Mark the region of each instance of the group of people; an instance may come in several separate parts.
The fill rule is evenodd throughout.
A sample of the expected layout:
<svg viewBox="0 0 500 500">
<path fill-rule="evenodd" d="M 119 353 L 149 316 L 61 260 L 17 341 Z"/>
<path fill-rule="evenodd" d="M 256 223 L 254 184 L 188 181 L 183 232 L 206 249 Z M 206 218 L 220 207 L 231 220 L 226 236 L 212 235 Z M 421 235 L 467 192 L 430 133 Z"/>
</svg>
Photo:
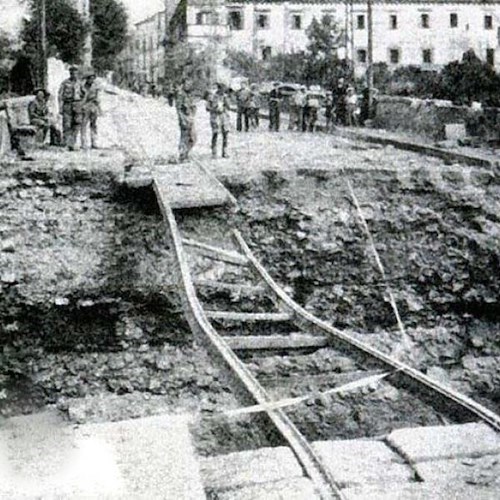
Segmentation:
<svg viewBox="0 0 500 500">
<path fill-rule="evenodd" d="M 101 111 L 99 96 L 99 88 L 96 82 L 96 76 L 94 71 L 88 71 L 84 76 L 83 81 L 78 78 L 78 68 L 73 66 L 69 69 L 70 77 L 62 82 L 58 95 L 59 112 L 62 116 L 62 139 L 57 127 L 51 118 L 49 110 L 48 101 L 50 94 L 47 90 L 40 88 L 35 91 L 35 99 L 29 104 L 28 109 L 30 124 L 36 128 L 36 138 L 38 143 L 45 143 L 49 131 L 51 144 L 67 146 L 69 150 L 75 150 L 78 135 L 80 135 L 82 149 L 88 148 L 88 130 L 90 126 L 90 148 L 97 148 L 97 121 Z"/>
<path fill-rule="evenodd" d="M 336 85 L 322 96 L 320 92 L 301 86 L 287 98 L 282 95 L 279 83 L 274 83 L 268 97 L 269 119 L 269 131 L 276 131 L 280 129 L 281 112 L 286 98 L 289 115 L 289 130 L 309 131 L 313 132 L 317 130 L 317 122 L 323 108 L 326 121 L 326 132 L 332 131 L 336 125 L 356 126 L 369 118 L 367 110 L 368 96 L 365 91 L 360 102 L 353 86 L 349 85 L 341 77 Z M 240 89 L 235 93 L 220 81 L 205 95 L 206 109 L 209 113 L 212 132 L 211 145 L 212 157 L 217 159 L 219 138 L 221 138 L 221 157 L 228 158 L 228 137 L 230 129 L 230 118 L 231 102 L 235 102 L 236 118 L 236 131 L 246 132 L 259 126 L 259 116 L 263 98 L 257 84 L 242 83 Z M 180 133 L 179 153 L 181 162 L 188 160 L 190 152 L 196 141 L 194 122 L 196 107 L 192 81 L 186 79 L 175 94 L 175 103 L 179 119 Z"/>
</svg>

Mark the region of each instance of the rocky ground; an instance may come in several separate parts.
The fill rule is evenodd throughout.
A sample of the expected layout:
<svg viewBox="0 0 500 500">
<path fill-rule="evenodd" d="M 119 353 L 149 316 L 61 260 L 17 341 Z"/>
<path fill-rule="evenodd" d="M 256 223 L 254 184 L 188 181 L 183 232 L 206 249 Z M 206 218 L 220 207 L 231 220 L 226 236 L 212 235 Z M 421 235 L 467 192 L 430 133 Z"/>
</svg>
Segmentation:
<svg viewBox="0 0 500 500">
<path fill-rule="evenodd" d="M 274 278 L 288 289 L 297 301 L 336 326 L 356 332 L 366 341 L 467 392 L 496 410 L 499 406 L 500 349 L 494 335 L 498 329 L 500 205 L 499 173 L 456 165 L 389 148 L 363 145 L 337 137 L 282 132 L 274 135 L 264 130 L 232 137 L 231 160 L 208 161 L 207 118 L 200 109 L 201 148 L 195 153 L 212 169 L 217 172 L 238 199 L 238 210 L 187 211 L 177 215 L 184 234 L 213 243 L 227 242 L 227 227 L 238 227 Z M 142 163 L 165 161 L 176 152 L 172 109 L 146 99 L 149 122 L 139 113 L 132 97 L 129 109 L 118 108 L 110 96 L 102 134 L 103 145 L 123 147 L 122 155 L 106 149 L 91 155 L 45 152 L 33 164 L 4 161 L 0 173 L 1 298 L 0 411 L 4 416 L 33 410 L 47 403 L 56 404 L 76 421 L 112 419 L 169 411 L 193 411 L 204 415 L 241 404 L 204 350 L 195 344 L 181 317 L 177 296 L 172 286 L 172 259 L 151 189 L 129 190 L 122 185 L 126 170 Z M 380 393 L 334 402 L 326 424 L 312 422 L 318 414 L 306 407 L 295 416 L 318 431 L 334 432 L 331 422 L 348 422 L 335 437 L 374 434 L 399 425 L 397 414 L 416 410 L 386 386 Z M 201 420 L 199 440 L 202 451 L 231 450 L 243 435 L 249 436 L 244 446 L 264 444 L 273 436 L 249 435 L 252 421 L 235 422 L 214 418 Z M 282 369 L 282 357 L 255 361 L 254 369 L 260 374 L 305 371 L 309 375 L 320 375 L 333 368 L 320 351 L 306 358 L 295 358 Z M 346 185 L 347 178 L 352 183 L 386 272 L 386 280 L 379 275 Z M 197 276 L 214 280 L 227 273 L 205 260 L 191 260 Z M 403 336 L 398 330 L 386 295 L 391 287 L 407 330 Z M 275 386 L 276 396 L 308 390 L 307 384 L 291 384 L 285 391 Z M 424 415 L 414 414 L 416 423 L 436 423 L 440 417 L 424 409 Z M 255 301 L 238 306 L 251 310 Z M 329 386 L 324 380 L 316 388 Z"/>
</svg>

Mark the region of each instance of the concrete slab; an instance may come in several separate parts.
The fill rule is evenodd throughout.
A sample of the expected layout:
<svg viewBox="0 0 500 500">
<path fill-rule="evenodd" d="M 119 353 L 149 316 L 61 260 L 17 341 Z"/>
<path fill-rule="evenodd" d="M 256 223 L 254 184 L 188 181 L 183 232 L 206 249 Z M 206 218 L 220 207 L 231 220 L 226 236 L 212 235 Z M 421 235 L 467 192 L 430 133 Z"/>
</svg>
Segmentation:
<svg viewBox="0 0 500 500">
<path fill-rule="evenodd" d="M 153 175 L 158 187 L 159 195 L 167 201 L 172 208 L 185 208 L 200 207 L 224 205 L 231 202 L 232 198 L 230 194 L 219 181 L 209 174 L 196 164 L 190 163 L 176 165 L 167 165 L 155 167 Z"/>
<path fill-rule="evenodd" d="M 252 485 L 276 481 L 285 479 L 289 480 L 303 476 L 302 470 L 297 460 L 291 450 L 285 447 L 265 448 L 233 453 L 227 455 L 200 459 L 201 473 L 206 490 L 217 491 L 239 488 Z"/>
<path fill-rule="evenodd" d="M 217 500 L 311 500 L 315 500 L 320 498 L 315 490 L 312 482 L 306 478 L 296 478 L 294 479 L 265 483 L 258 485 L 250 486 L 239 489 L 217 493 Z"/>
<path fill-rule="evenodd" d="M 445 460 L 426 462 L 422 462 L 415 465 L 415 469 L 420 479 L 426 482 L 445 482 L 449 484 L 457 484 L 461 483 L 474 484 L 486 486 L 496 486 L 500 493 L 500 455 L 490 455 L 478 458 L 466 458 L 451 460 Z"/>
<path fill-rule="evenodd" d="M 405 482 L 411 481 L 414 477 L 412 469 L 395 453 L 384 443 L 379 441 L 357 440 L 343 440 L 341 441 L 325 441 L 313 443 L 313 447 L 320 456 L 336 481 L 342 487 L 360 485 L 384 483 Z"/>
<path fill-rule="evenodd" d="M 476 457 L 500 453 L 500 435 L 484 423 L 470 423 L 460 425 L 440 426 L 400 429 L 392 432 L 387 438 L 387 442 L 411 463 L 427 461 L 467 457 Z"/>
<path fill-rule="evenodd" d="M 390 487 L 383 485 L 368 487 L 358 487 L 344 490 L 344 495 L 346 500 L 462 500 L 466 499 L 475 500 L 498 500 L 498 489 L 494 488 L 479 487 L 468 485 L 451 485 L 428 483 L 410 483 L 401 485 L 390 485 Z"/>
<path fill-rule="evenodd" d="M 0 498 L 18 499 L 31 498 L 55 499 L 68 498 L 86 498 L 113 499 L 134 498 L 162 499 L 166 498 L 201 499 L 205 497 L 197 462 L 191 442 L 186 418 L 162 416 L 114 423 L 97 424 L 74 427 L 64 422 L 55 414 L 43 414 L 30 417 L 10 419 L 0 431 Z"/>
</svg>

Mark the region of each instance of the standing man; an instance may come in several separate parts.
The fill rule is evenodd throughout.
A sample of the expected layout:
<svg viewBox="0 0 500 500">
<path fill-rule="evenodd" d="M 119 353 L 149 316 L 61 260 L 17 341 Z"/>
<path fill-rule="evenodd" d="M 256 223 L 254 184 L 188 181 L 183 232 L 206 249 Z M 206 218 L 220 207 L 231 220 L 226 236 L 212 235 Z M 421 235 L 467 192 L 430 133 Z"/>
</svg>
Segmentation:
<svg viewBox="0 0 500 500">
<path fill-rule="evenodd" d="M 230 104 L 228 96 L 222 83 L 217 83 L 217 90 L 209 96 L 207 102 L 207 110 L 210 114 L 210 122 L 212 130 L 212 138 L 211 142 L 212 158 L 217 158 L 217 147 L 218 133 L 222 134 L 222 158 L 228 158 L 227 151 L 229 127 L 229 114 Z"/>
<path fill-rule="evenodd" d="M 250 99 L 249 110 L 249 116 L 250 126 L 255 129 L 257 129 L 259 125 L 259 117 L 261 102 L 261 98 L 258 86 L 255 82 L 251 87 Z"/>
<path fill-rule="evenodd" d="M 179 162 L 184 162 L 188 160 L 190 152 L 194 146 L 196 141 L 195 125 L 194 124 L 196 109 L 196 105 L 192 90 L 192 83 L 190 80 L 186 79 L 177 91 L 175 103 L 178 116 L 180 131 L 179 154 Z"/>
<path fill-rule="evenodd" d="M 87 148 L 87 130 L 89 123 L 90 125 L 91 149 L 97 149 L 97 120 L 101 112 L 99 97 L 99 88 L 96 82 L 96 77 L 95 73 L 92 69 L 87 75 L 83 88 L 84 94 L 82 107 L 83 109 L 83 116 L 81 138 L 82 148 Z"/>
<path fill-rule="evenodd" d="M 280 125 L 280 103 L 281 99 L 279 91 L 279 83 L 275 82 L 271 91 L 269 95 L 269 131 L 279 131 Z"/>
<path fill-rule="evenodd" d="M 70 69 L 70 77 L 62 82 L 59 91 L 59 110 L 62 115 L 63 135 L 63 143 L 67 146 L 69 150 L 74 150 L 78 133 L 81 132 L 81 127 L 83 115 L 82 107 L 83 89 L 77 75 L 78 69 L 74 65 Z"/>
<path fill-rule="evenodd" d="M 244 126 L 246 132 L 250 131 L 249 130 L 249 123 L 250 105 L 251 93 L 248 87 L 247 82 L 242 82 L 241 87 L 237 94 L 237 131 L 242 131 Z"/>
<path fill-rule="evenodd" d="M 332 92 L 327 90 L 325 100 L 325 108 L 326 128 L 326 132 L 331 132 L 334 127 L 334 112 L 333 108 L 334 106 Z"/>
<path fill-rule="evenodd" d="M 344 125 L 346 124 L 346 100 L 347 88 L 344 78 L 339 78 L 337 85 L 333 90 L 333 98 L 337 123 L 337 124 Z"/>
<path fill-rule="evenodd" d="M 307 130 L 310 132 L 315 132 L 316 128 L 316 124 L 318 116 L 318 113 L 320 105 L 318 96 L 311 92 L 307 97 Z"/>
</svg>

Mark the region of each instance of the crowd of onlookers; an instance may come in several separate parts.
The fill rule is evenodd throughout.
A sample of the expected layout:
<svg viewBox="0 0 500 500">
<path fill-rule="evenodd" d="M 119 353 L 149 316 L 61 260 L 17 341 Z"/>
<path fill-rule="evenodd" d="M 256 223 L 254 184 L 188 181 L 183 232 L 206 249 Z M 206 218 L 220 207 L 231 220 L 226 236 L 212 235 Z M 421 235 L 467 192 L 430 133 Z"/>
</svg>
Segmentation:
<svg viewBox="0 0 500 500">
<path fill-rule="evenodd" d="M 286 85 L 275 82 L 269 92 L 263 93 L 257 84 L 248 85 L 244 81 L 236 92 L 228 88 L 228 94 L 235 102 L 237 115 L 235 128 L 239 131 L 258 126 L 261 107 L 267 107 L 269 114 L 269 129 L 274 132 L 280 129 L 282 112 L 288 112 L 288 129 L 293 130 L 315 132 L 318 128 L 318 122 L 323 116 L 325 123 L 324 131 L 331 131 L 336 125 L 353 126 L 362 125 L 374 115 L 373 100 L 371 112 L 368 103 L 369 96 L 366 88 L 362 95 L 358 96 L 353 86 L 346 84 L 345 79 L 339 79 L 338 84 L 331 89 L 325 91 L 316 86 L 294 85 Z"/>
<path fill-rule="evenodd" d="M 222 137 L 222 157 L 228 157 L 228 136 L 231 125 L 230 110 L 236 111 L 236 130 L 240 132 L 258 128 L 260 123 L 261 111 L 266 108 L 270 131 L 280 131 L 282 112 L 288 113 L 288 130 L 295 130 L 305 132 L 314 132 L 320 129 L 319 120 L 324 116 L 323 131 L 330 132 L 338 125 L 351 126 L 365 125 L 366 121 L 373 117 L 375 100 L 370 104 L 370 96 L 366 88 L 360 99 L 353 86 L 346 84 L 345 79 L 340 79 L 332 89 L 325 91 L 318 87 L 308 87 L 301 85 L 285 85 L 275 81 L 270 90 L 264 89 L 256 83 L 250 85 L 245 81 L 241 82 L 237 91 L 220 82 L 204 93 L 203 97 L 206 102 L 206 108 L 209 113 L 212 132 L 212 156 L 216 159 L 218 150 L 218 138 Z M 194 118 L 196 110 L 196 93 L 192 80 L 187 79 L 173 92 L 168 96 L 171 105 L 175 104 L 178 113 L 180 132 L 180 141 L 179 145 L 180 161 L 186 161 L 196 141 Z"/>
</svg>

